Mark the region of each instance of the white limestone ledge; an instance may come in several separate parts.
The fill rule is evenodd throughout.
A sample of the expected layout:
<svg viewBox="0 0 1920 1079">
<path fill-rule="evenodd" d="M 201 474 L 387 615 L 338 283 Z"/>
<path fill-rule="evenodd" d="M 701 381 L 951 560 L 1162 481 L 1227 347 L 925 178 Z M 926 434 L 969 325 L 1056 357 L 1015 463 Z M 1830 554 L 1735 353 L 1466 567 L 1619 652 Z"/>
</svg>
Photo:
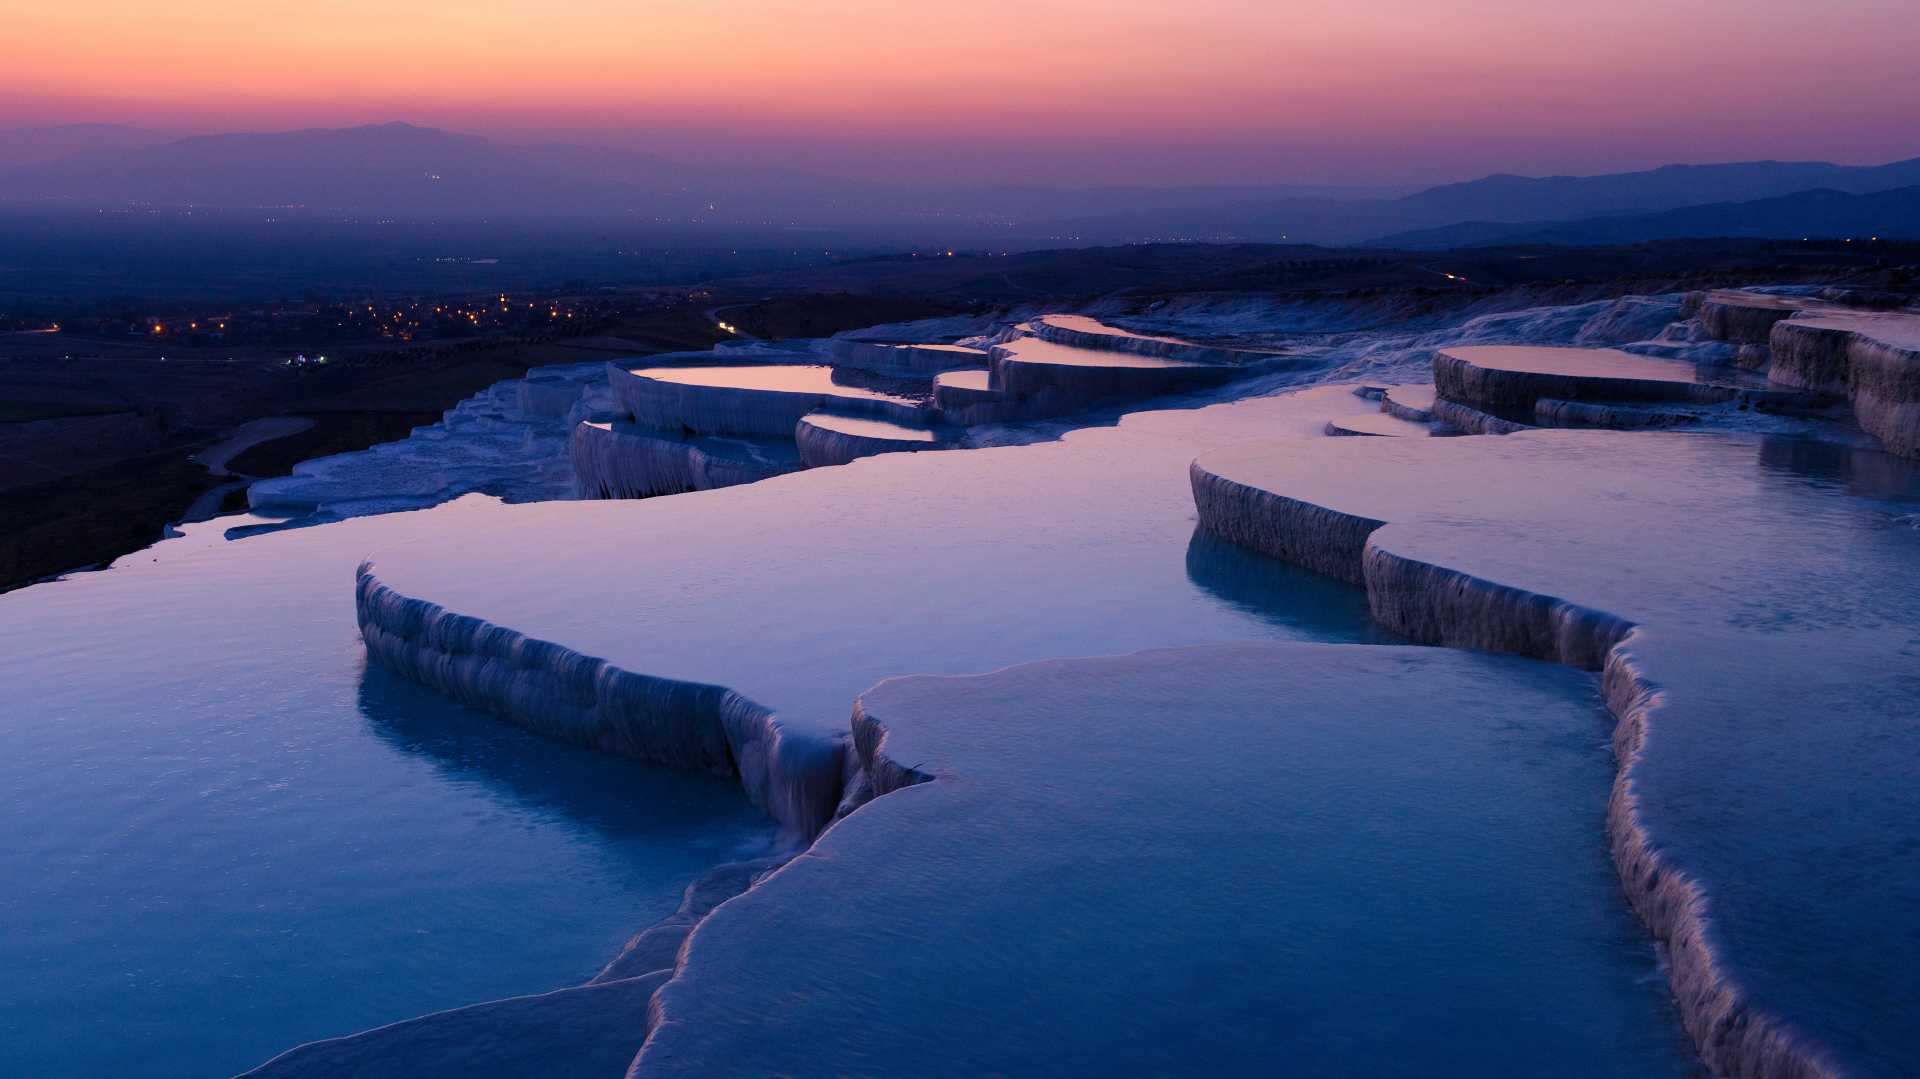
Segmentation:
<svg viewBox="0 0 1920 1079">
<path fill-rule="evenodd" d="M 864 393 L 851 386 L 843 393 L 826 390 L 803 391 L 681 381 L 648 377 L 625 364 L 615 363 L 608 365 L 608 380 L 618 407 L 639 426 L 653 430 L 728 437 L 769 439 L 790 438 L 796 423 L 806 414 L 826 407 L 909 423 L 926 417 L 931 412 L 928 404 L 876 393 Z"/>
<path fill-rule="evenodd" d="M 1838 305 L 1812 296 L 1784 295 L 1730 289 L 1712 291 L 1699 295 L 1692 313 L 1700 322 L 1711 339 L 1745 345 L 1768 346 L 1773 326 L 1804 311 L 1833 310 Z"/>
<path fill-rule="evenodd" d="M 1788 701 L 1803 685 L 1860 678 L 1860 670 L 1883 669 L 1913 631 L 1898 624 L 1904 600 L 1875 585 L 1889 570 L 1858 565 L 1848 598 L 1809 593 L 1796 577 L 1827 573 L 1820 551 L 1840 544 L 1854 558 L 1900 559 L 1901 539 L 1810 486 L 1783 488 L 1807 504 L 1788 506 L 1743 478 L 1772 467 L 1768 442 L 1707 436 L 1540 431 L 1500 440 L 1330 440 L 1327 444 L 1275 443 L 1205 454 L 1190 469 L 1201 527 L 1234 543 L 1365 587 L 1374 618 L 1416 642 L 1523 655 L 1601 671 L 1620 766 L 1606 822 L 1613 860 L 1635 909 L 1666 949 L 1670 983 L 1694 1046 L 1716 1074 L 1777 1078 L 1877 1074 L 1911 1047 L 1889 1048 L 1885 1015 L 1877 1039 L 1847 1029 L 1848 1047 L 1877 1063 L 1855 1071 L 1778 1005 L 1804 1017 L 1811 998 L 1860 991 L 1856 978 L 1808 988 L 1774 976 L 1766 1003 L 1750 993 L 1757 970 L 1731 965 L 1710 892 L 1693 869 L 1705 843 L 1699 830 L 1656 835 L 1647 817 L 1647 751 L 1666 722 L 1697 742 L 1704 710 L 1753 737 L 1820 723 Z M 1752 927 L 1807 905 L 1792 895 L 1756 900 L 1755 888 L 1796 889 L 1799 879 L 1752 880 L 1748 865 L 1717 850 L 1707 860 L 1738 895 L 1745 963 L 1762 951 L 1776 964 L 1795 949 Z M 1707 568 L 1726 560 L 1709 551 L 1680 556 L 1675 537 L 1710 533 L 1720 545 L 1755 555 L 1745 575 L 1761 595 L 1748 601 Z M 1696 773 L 1670 756 L 1659 765 L 1659 820 L 1681 820 L 1704 794 L 1678 793 Z M 1836 914 L 1829 923 L 1805 928 L 1845 947 L 1870 948 L 1876 933 L 1905 934 L 1911 926 L 1864 927 L 1862 914 Z M 1849 834 L 1787 860 L 1809 872 L 1835 871 L 1862 839 Z M 1717 777 L 1764 804 L 1777 782 Z M 1609 596 L 1636 613 L 1627 616 L 1566 595 Z M 1857 825 L 1897 848 L 1900 824 Z M 1864 720 L 1849 738 L 1885 740 L 1885 731 Z M 1824 653 L 1803 642 L 1830 618 Z M 1890 779 L 1861 773 L 1857 764 L 1846 766 L 1866 790 Z M 1767 549 L 1763 531 L 1801 530 Z M 1870 681 L 1855 692 L 1886 710 Z M 1864 528 L 1864 540 L 1820 531 Z M 1466 486 L 1452 491 L 1440 476 L 1449 471 Z M 1853 748 L 1825 748 L 1857 762 Z M 1903 755 L 1882 767 L 1897 775 Z M 1567 594 L 1541 588 L 1558 579 Z M 1754 698 L 1729 704 L 1730 691 Z M 1889 1016 L 1913 1003 L 1894 1000 Z M 1750 623 L 1749 606 L 1768 618 Z"/>
<path fill-rule="evenodd" d="M 990 363 L 991 385 L 1005 397 L 1050 402 L 1055 415 L 1065 414 L 1113 400 L 1137 399 L 1216 386 L 1250 373 L 1239 366 L 1168 360 L 1130 360 L 1124 353 L 1095 351 L 1036 338 L 1025 338 L 992 347 Z"/>
<path fill-rule="evenodd" d="M 1279 351 L 1208 345 L 1171 337 L 1140 334 L 1107 325 L 1085 315 L 1052 314 L 1031 320 L 1027 325 L 1034 336 L 1047 341 L 1089 350 L 1117 352 L 1206 365 L 1270 365 L 1289 356 Z"/>
<path fill-rule="evenodd" d="M 1845 395 L 1860 426 L 1881 441 L 1891 453 L 1920 458 L 1920 314 L 1903 312 L 1837 314 L 1777 322 L 1770 333 L 1771 379 L 1780 384 L 1822 394 Z"/>
<path fill-rule="evenodd" d="M 846 766 L 846 740 L 791 730 L 768 709 L 724 687 L 687 682 L 624 670 L 593 657 L 401 594 L 381 583 L 371 561 L 358 569 L 355 604 L 369 658 L 471 707 L 490 712 L 535 732 L 618 755 L 685 769 L 737 775 L 748 797 L 791 836 L 808 839 L 833 818 L 855 776 Z"/>
<path fill-rule="evenodd" d="M 1688 1075 L 1690 1060 L 1671 1043 L 1670 1012 L 1636 983 L 1655 966 L 1651 948 L 1622 962 L 1638 935 L 1622 910 L 1597 940 L 1590 909 L 1614 901 L 1615 884 L 1589 844 L 1606 795 L 1605 755 L 1592 753 L 1591 681 L 1544 664 L 1425 647 L 1244 642 L 1015 665 L 986 675 L 893 677 L 860 694 L 853 706 L 854 741 L 878 796 L 824 833 L 810 850 L 716 912 L 688 938 L 675 976 L 654 999 L 655 1026 L 630 1076 L 891 1075 L 1267 1075 L 1280 1060 L 1296 1074 L 1374 1074 L 1413 1061 L 1432 1074 L 1541 1074 L 1654 1075 Z M 1578 767 L 1542 775 L 1528 745 L 1582 738 Z M 1519 770 L 1538 783 L 1526 792 L 1586 807 L 1585 814 L 1517 809 L 1507 785 Z M 1396 886 L 1431 873 L 1448 879 L 1434 891 Z M 1381 1023 L 1407 1006 L 1435 1022 Z"/>
<path fill-rule="evenodd" d="M 588 421 L 576 424 L 569 439 L 569 453 L 581 497 L 627 499 L 708 490 L 754 482 L 797 470 L 803 464 L 797 451 L 789 443 L 679 435 L 647 430 L 625 421 Z"/>
<path fill-rule="evenodd" d="M 1433 360 L 1434 383 L 1441 398 L 1490 412 L 1506 409 L 1532 410 L 1538 400 L 1633 402 L 1680 402 L 1704 405 L 1738 402 L 1758 407 L 1809 403 L 1803 393 L 1769 388 L 1748 376 L 1705 374 L 1693 364 L 1612 350 L 1518 346 L 1474 346 L 1437 350 Z"/>
<path fill-rule="evenodd" d="M 897 343 L 837 338 L 829 343 L 829 354 L 836 365 L 861 369 L 884 375 L 925 378 L 953 369 L 982 368 L 988 363 L 986 349 L 954 344 Z"/>
<path fill-rule="evenodd" d="M 884 453 L 929 451 L 951 448 L 956 440 L 953 433 L 927 426 L 898 424 L 890 421 L 817 412 L 803 417 L 796 425 L 794 439 L 800 459 L 808 468 L 848 464 L 857 459 Z"/>
</svg>

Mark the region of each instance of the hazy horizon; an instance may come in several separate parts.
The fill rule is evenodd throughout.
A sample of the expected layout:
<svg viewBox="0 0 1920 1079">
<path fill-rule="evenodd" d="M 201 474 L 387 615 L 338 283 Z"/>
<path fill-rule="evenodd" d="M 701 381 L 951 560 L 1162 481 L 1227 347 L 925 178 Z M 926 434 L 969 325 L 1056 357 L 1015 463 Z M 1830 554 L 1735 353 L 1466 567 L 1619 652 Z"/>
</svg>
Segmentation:
<svg viewBox="0 0 1920 1079">
<path fill-rule="evenodd" d="M 1671 163 L 1771 159 L 1873 164 L 1899 157 L 1920 122 L 1920 99 L 1886 90 L 1904 84 L 1920 27 L 1896 0 L 1844 0 L 1813 20 L 1791 4 L 1708 0 L 1677 21 L 1669 5 L 1633 0 L 1596 10 L 1488 0 L 1440 16 L 1413 2 L 1255 4 L 990 0 L 964 13 L 859 0 L 800 5 L 772 0 L 707 0 L 641 13 L 611 0 L 508 0 L 485 11 L 433 2 L 405 7 L 355 0 L 318 9 L 276 1 L 236 10 L 215 0 L 184 0 L 162 13 L 116 0 L 26 6 L 11 19 L 33 47 L 0 73 L 0 128 L 106 121 L 182 133 L 341 127 L 398 120 L 520 143 L 558 141 L 640 147 L 697 165 L 779 166 L 888 183 L 1083 185 L 1434 184 L 1502 172 L 1537 175 L 1630 171 Z"/>
</svg>

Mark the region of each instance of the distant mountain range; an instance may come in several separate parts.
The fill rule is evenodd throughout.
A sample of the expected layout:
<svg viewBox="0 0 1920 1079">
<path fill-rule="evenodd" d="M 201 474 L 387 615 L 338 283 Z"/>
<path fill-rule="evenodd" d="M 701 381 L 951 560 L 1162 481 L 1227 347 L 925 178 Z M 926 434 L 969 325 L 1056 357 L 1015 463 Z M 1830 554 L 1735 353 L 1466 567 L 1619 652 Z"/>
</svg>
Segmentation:
<svg viewBox="0 0 1920 1079">
<path fill-rule="evenodd" d="M 1653 213 L 1587 217 L 1574 220 L 1512 223 L 1476 221 L 1380 237 L 1371 246 L 1402 249 L 1435 249 L 1519 245 L 1599 245 L 1699 237 L 1909 239 L 1920 237 L 1920 185 L 1862 194 L 1823 188 L 1763 199 L 1689 206 Z"/>
<path fill-rule="evenodd" d="M 1613 243 L 1682 236 L 1789 236 L 1877 231 L 1887 236 L 1920 236 L 1905 190 L 1920 187 L 1920 158 L 1873 167 L 1769 161 L 1714 165 L 1673 165 L 1647 171 L 1583 177 L 1492 176 L 1413 192 L 1337 187 L 1253 186 L 913 189 L 784 170 L 702 167 L 633 149 L 563 145 L 521 145 L 396 123 L 363 127 L 177 138 L 129 127 L 96 125 L 0 131 L 0 202 L 76 207 L 170 206 L 423 220 L 493 219 L 598 221 L 640 227 L 712 227 L 783 232 L 829 230 L 879 237 L 1025 247 L 1189 239 L 1432 246 L 1524 242 Z"/>
<path fill-rule="evenodd" d="M 1716 165 L 1674 165 L 1646 171 L 1581 177 L 1529 178 L 1504 174 L 1432 188 L 1394 199 L 1271 198 L 1149 214 L 1134 212 L 1085 217 L 1053 226 L 1071 228 L 1091 240 L 1120 243 L 1133 236 L 1243 237 L 1257 240 L 1428 247 L 1516 242 L 1523 236 L 1544 236 L 1549 224 L 1578 222 L 1582 227 L 1551 243 L 1615 243 L 1677 237 L 1843 235 L 1859 231 L 1835 217 L 1827 232 L 1815 227 L 1820 218 L 1814 210 L 1769 219 L 1768 210 L 1787 211 L 1794 203 L 1762 203 L 1743 215 L 1664 213 L 1812 193 L 1867 194 L 1920 185 L 1920 158 L 1879 166 L 1850 166 L 1803 162 L 1759 162 Z M 1896 217 L 1880 230 L 1887 235 L 1920 236 L 1913 226 Z M 1604 229 L 1591 220 L 1618 216 L 1620 227 Z"/>
</svg>

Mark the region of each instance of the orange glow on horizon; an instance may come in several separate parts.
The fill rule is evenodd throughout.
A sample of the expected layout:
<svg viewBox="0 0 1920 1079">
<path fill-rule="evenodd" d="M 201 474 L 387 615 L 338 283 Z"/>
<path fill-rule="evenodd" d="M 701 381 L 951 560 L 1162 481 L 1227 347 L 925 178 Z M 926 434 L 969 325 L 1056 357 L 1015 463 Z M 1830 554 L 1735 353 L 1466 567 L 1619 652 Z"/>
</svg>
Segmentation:
<svg viewBox="0 0 1920 1079">
<path fill-rule="evenodd" d="M 984 0 L 961 4 L 867 0 L 499 0 L 490 4 L 183 0 L 164 6 L 126 0 L 13 4 L 9 36 L 35 47 L 13 50 L 0 74 L 0 125 L 105 120 L 204 130 L 259 130 L 402 120 L 524 138 L 677 133 L 685 140 L 783 138 L 945 140 L 992 137 L 1052 142 L 1096 139 L 1365 146 L 1612 134 L 1686 145 L 1689 130 L 1753 140 L 1795 130 L 1808 140 L 1920 121 L 1920 107 L 1884 90 L 1907 79 L 1920 34 L 1906 0 L 1836 0 L 1807 34 L 1805 5 L 1782 0 L 1699 0 L 1687 20 L 1714 29 L 1713 46 L 1673 29 L 1671 4 L 1653 0 L 1542 4 L 1529 0 L 1472 0 L 1442 9 L 1417 0 Z"/>
</svg>

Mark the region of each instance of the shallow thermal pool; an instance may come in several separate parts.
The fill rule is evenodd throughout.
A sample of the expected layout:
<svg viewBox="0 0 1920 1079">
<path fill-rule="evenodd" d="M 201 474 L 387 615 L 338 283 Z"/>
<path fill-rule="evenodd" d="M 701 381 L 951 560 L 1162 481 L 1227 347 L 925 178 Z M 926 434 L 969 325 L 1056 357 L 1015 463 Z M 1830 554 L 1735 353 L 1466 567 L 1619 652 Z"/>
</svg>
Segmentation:
<svg viewBox="0 0 1920 1079">
<path fill-rule="evenodd" d="M 352 571 L 367 547 L 410 534 L 421 514 L 398 514 L 221 543 L 218 522 L 124 560 L 119 568 L 0 595 L 0 881 L 0 1075 L 225 1075 L 251 1066 L 290 1046 L 452 1006 L 579 983 L 597 971 L 633 931 L 674 910 L 685 885 L 711 865 L 766 850 L 772 829 L 729 779 L 681 775 L 542 740 L 366 665 L 353 617 Z"/>
<path fill-rule="evenodd" d="M 1723 364 L 1698 364 L 1627 352 L 1616 349 L 1515 346 L 1471 346 L 1446 349 L 1449 354 L 1477 367 L 1530 374 L 1639 380 L 1755 388 L 1767 388 L 1765 377 Z"/>
<path fill-rule="evenodd" d="M 840 397 L 881 400 L 913 404 L 913 399 L 835 380 L 836 369 L 827 365 L 803 364 L 741 364 L 737 365 L 641 367 L 631 370 L 635 376 L 657 381 L 691 385 L 748 389 L 770 391 L 826 394 Z"/>
<path fill-rule="evenodd" d="M 841 416 L 828 413 L 812 413 L 807 416 L 805 422 L 819 428 L 862 437 L 932 443 L 938 440 L 938 432 L 930 428 L 862 417 Z"/>
<path fill-rule="evenodd" d="M 1117 368 L 1190 368 L 1207 366 L 1186 361 L 1135 353 L 1086 349 L 1035 338 L 1020 338 L 998 347 L 1001 353 L 1009 360 L 1026 363 Z"/>
</svg>

